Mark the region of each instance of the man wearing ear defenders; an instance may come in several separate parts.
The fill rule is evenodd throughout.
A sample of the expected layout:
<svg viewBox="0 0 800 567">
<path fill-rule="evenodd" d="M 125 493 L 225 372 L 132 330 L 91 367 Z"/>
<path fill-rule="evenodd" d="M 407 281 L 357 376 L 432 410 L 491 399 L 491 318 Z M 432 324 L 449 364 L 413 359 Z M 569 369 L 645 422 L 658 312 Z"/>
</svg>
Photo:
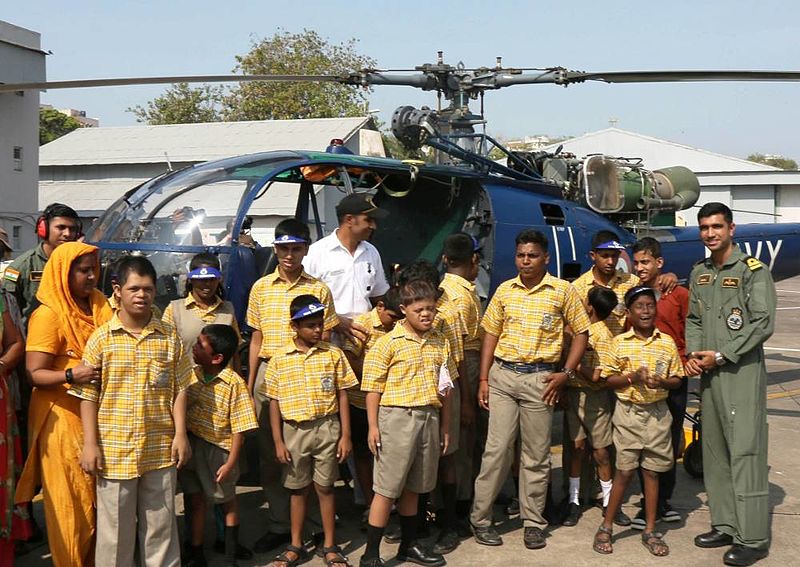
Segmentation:
<svg viewBox="0 0 800 567">
<path fill-rule="evenodd" d="M 36 223 L 36 232 L 39 242 L 37 246 L 25 252 L 15 259 L 5 271 L 2 282 L 5 290 L 14 295 L 22 312 L 24 323 L 27 327 L 27 320 L 33 309 L 34 300 L 45 265 L 53 250 L 65 242 L 76 241 L 79 237 L 82 229 L 81 222 L 76 211 L 66 205 L 59 203 L 53 203 L 46 207 Z"/>
</svg>

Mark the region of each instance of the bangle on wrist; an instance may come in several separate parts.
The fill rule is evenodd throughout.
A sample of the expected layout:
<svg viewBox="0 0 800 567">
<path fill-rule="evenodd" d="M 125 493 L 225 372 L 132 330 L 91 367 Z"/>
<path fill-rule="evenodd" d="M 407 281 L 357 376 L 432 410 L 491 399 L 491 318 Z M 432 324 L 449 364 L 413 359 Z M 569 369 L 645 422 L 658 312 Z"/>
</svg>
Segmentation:
<svg viewBox="0 0 800 567">
<path fill-rule="evenodd" d="M 479 382 L 488 382 L 489 380 L 488 378 L 482 379 L 484 378 L 479 378 Z"/>
<path fill-rule="evenodd" d="M 74 377 L 72 368 L 69 368 L 65 370 L 65 381 L 66 383 L 71 385 L 74 381 Z"/>
<path fill-rule="evenodd" d="M 627 375 L 626 376 L 627 380 L 630 386 L 634 385 L 633 384 L 630 374 L 629 374 Z"/>
</svg>

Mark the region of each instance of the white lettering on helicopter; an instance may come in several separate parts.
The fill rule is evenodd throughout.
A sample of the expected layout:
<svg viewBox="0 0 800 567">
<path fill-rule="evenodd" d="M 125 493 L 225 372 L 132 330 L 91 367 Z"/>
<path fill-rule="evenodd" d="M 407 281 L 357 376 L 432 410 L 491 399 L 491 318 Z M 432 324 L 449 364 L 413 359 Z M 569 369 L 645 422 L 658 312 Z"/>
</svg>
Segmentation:
<svg viewBox="0 0 800 567">
<path fill-rule="evenodd" d="M 769 270 L 772 270 L 779 253 L 782 246 L 783 240 L 780 239 L 775 243 L 769 240 L 765 241 L 757 241 L 755 245 L 755 251 L 754 253 L 750 242 L 743 242 L 742 245 L 745 253 L 758 259 L 767 264 Z M 764 243 L 766 243 L 767 251 L 769 255 L 769 262 L 761 258 Z M 710 257 L 710 251 L 705 247 L 705 257 Z"/>
</svg>

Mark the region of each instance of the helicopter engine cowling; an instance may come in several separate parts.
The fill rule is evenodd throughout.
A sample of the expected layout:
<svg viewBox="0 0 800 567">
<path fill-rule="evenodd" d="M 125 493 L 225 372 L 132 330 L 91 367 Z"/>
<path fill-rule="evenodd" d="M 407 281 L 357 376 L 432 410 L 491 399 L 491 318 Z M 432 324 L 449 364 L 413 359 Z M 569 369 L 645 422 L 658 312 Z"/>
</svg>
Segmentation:
<svg viewBox="0 0 800 567">
<path fill-rule="evenodd" d="M 649 211 L 675 211 L 687 209 L 694 205 L 699 197 L 699 182 L 693 171 L 681 166 L 675 166 L 653 171 L 643 168 L 640 160 L 599 155 L 592 155 L 586 157 L 578 171 L 578 182 L 580 189 L 580 200 L 591 209 L 601 214 L 628 213 L 637 213 Z"/>
</svg>

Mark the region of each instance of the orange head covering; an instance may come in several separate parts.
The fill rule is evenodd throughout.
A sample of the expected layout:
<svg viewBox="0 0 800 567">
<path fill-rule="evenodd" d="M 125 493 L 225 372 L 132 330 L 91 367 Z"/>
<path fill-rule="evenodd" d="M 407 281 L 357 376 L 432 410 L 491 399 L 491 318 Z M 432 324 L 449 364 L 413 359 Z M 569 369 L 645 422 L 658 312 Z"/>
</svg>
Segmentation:
<svg viewBox="0 0 800 567">
<path fill-rule="evenodd" d="M 79 358 L 82 354 L 84 347 L 93 331 L 111 318 L 112 312 L 104 295 L 97 289 L 93 290 L 89 298 L 92 314 L 88 315 L 83 312 L 71 294 L 69 287 L 69 274 L 72 263 L 79 257 L 98 252 L 98 247 L 79 242 L 68 242 L 57 247 L 50 256 L 45 266 L 39 288 L 36 294 L 37 300 L 57 314 L 61 329 L 66 339 L 66 348 L 74 352 Z M 99 281 L 99 258 L 95 268 L 95 276 Z"/>
</svg>

